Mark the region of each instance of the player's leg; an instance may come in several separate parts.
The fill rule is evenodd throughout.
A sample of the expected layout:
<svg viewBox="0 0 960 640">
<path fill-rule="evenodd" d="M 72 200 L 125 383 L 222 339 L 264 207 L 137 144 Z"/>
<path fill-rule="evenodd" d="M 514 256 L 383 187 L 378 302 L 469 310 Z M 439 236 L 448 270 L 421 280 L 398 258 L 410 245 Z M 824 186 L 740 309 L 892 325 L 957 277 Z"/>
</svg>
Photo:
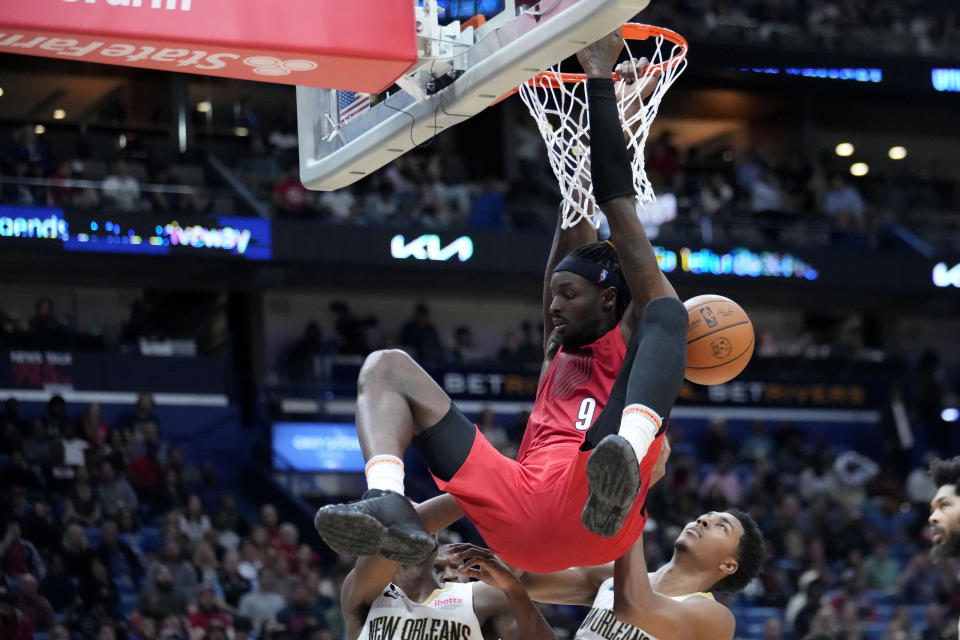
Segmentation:
<svg viewBox="0 0 960 640">
<path fill-rule="evenodd" d="M 688 316 L 684 305 L 674 297 L 661 297 L 653 300 L 646 305 L 631 341 L 623 367 L 614 386 L 610 400 L 586 436 L 584 449 L 593 448 L 586 468 L 590 489 L 581 519 L 588 530 L 610 538 L 619 531 L 638 495 L 641 485 L 639 465 L 656 437 L 662 432 L 662 426 L 680 391 L 685 371 Z"/>
<path fill-rule="evenodd" d="M 360 501 L 348 504 L 328 505 L 317 511 L 314 524 L 326 543 L 337 552 L 349 555 L 365 555 L 380 554 L 406 564 L 417 563 L 435 547 L 435 540 L 428 535 L 411 504 L 404 496 L 404 475 L 402 455 L 411 442 L 415 444 L 432 472 L 440 478 L 452 477 L 468 456 L 475 436 L 475 428 L 452 403 L 448 395 L 404 351 L 377 351 L 366 359 L 360 374 L 358 388 L 357 419 L 358 434 L 365 459 L 368 490 Z"/>
</svg>

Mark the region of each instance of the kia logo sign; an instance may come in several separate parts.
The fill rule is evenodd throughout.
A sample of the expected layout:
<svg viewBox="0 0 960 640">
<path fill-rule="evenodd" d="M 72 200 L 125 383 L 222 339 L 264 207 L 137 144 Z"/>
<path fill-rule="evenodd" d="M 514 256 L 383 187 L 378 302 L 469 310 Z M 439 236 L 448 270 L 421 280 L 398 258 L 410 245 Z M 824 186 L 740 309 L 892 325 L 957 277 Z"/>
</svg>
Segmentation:
<svg viewBox="0 0 960 640">
<path fill-rule="evenodd" d="M 398 234 L 392 238 L 390 248 L 392 257 L 399 260 L 413 258 L 418 260 L 447 261 L 456 256 L 460 262 L 465 262 L 473 256 L 474 251 L 472 238 L 466 236 L 462 236 L 445 246 L 441 245 L 440 237 L 434 234 L 425 234 L 407 242 L 403 234 Z"/>
<path fill-rule="evenodd" d="M 960 289 L 960 262 L 949 269 L 946 263 L 940 262 L 933 268 L 932 279 L 935 286 L 944 288 L 952 286 Z"/>
</svg>

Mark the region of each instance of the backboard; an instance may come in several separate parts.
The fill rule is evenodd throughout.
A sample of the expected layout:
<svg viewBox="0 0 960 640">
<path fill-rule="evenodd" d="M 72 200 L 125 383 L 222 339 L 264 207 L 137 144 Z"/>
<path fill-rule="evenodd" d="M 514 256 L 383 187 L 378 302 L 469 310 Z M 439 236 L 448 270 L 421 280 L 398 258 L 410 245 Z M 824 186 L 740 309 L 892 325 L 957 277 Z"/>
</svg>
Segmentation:
<svg viewBox="0 0 960 640">
<path fill-rule="evenodd" d="M 624 24 L 646 7 L 650 0 L 542 0 L 538 5 L 505 0 L 503 11 L 494 16 L 443 25 L 437 0 L 415 0 L 419 62 L 397 80 L 398 89 L 373 105 L 365 94 L 297 86 L 297 100 L 301 180 L 308 189 L 333 191 L 357 181 L 444 130 L 470 118 L 539 73 Z"/>
</svg>

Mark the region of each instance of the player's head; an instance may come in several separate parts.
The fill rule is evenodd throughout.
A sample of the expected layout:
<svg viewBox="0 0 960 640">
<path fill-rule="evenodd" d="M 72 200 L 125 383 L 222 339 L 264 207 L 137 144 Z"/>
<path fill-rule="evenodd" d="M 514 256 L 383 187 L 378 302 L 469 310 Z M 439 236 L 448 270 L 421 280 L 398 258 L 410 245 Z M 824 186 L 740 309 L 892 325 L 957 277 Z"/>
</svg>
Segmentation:
<svg viewBox="0 0 960 640">
<path fill-rule="evenodd" d="M 425 580 L 436 579 L 435 565 L 439 547 L 435 547 L 433 551 L 419 564 L 402 564 L 395 575 L 393 582 L 404 590 L 420 581 Z M 436 542 L 436 535 L 433 537 Z"/>
<path fill-rule="evenodd" d="M 434 559 L 434 570 L 440 582 L 453 582 L 466 583 L 470 581 L 469 578 L 458 571 L 459 565 L 454 561 L 454 556 L 449 550 L 449 545 L 441 545 L 438 549 L 437 553 Z"/>
<path fill-rule="evenodd" d="M 549 310 L 562 345 L 568 348 L 579 347 L 595 341 L 618 323 L 630 302 L 631 296 L 625 281 L 615 249 L 609 242 L 595 242 L 580 247 L 564 258 L 555 268 L 550 281 L 552 300 Z"/>
<path fill-rule="evenodd" d="M 933 546 L 931 553 L 935 561 L 953 557 L 960 557 L 960 496 L 957 491 L 960 486 L 960 455 L 948 460 L 935 460 L 930 463 L 929 472 L 937 489 L 931 504 L 931 513 L 929 517 Z"/>
<path fill-rule="evenodd" d="M 749 514 L 735 508 L 724 512 L 712 512 L 702 515 L 686 526 L 674 544 L 675 551 L 691 558 L 700 567 L 715 574 L 716 580 L 709 588 L 710 590 L 734 592 L 740 591 L 755 577 L 761 573 L 766 556 L 764 539 L 757 524 Z"/>
</svg>

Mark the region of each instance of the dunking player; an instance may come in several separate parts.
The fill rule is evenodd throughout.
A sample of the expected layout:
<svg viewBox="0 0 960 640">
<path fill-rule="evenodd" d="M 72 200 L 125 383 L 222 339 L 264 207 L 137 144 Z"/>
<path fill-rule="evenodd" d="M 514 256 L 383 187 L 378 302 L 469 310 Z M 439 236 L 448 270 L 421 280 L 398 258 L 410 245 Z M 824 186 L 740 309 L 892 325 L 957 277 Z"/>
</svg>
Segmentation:
<svg viewBox="0 0 960 640">
<path fill-rule="evenodd" d="M 403 493 L 403 453 L 411 440 L 427 463 L 440 489 L 452 494 L 494 552 L 511 565 L 540 573 L 609 562 L 627 552 L 641 532 L 646 518 L 639 507 L 649 487 L 649 474 L 660 450 L 662 424 L 678 394 L 684 374 L 687 313 L 663 274 L 636 214 L 632 176 L 609 73 L 623 46 L 619 34 L 612 34 L 577 54 L 588 76 L 587 90 L 590 115 L 591 169 L 594 197 L 610 223 L 612 243 L 597 243 L 594 229 L 585 222 L 557 232 L 547 265 L 544 298 L 546 356 L 534 408 L 516 461 L 500 456 L 424 370 L 401 351 L 383 351 L 370 355 L 360 374 L 357 413 L 360 441 L 367 463 L 368 492 L 356 503 L 323 507 L 314 521 L 326 543 L 341 554 L 380 555 L 412 565 L 422 560 L 436 544 L 424 530 Z"/>
<path fill-rule="evenodd" d="M 401 565 L 378 556 L 360 558 L 342 586 L 341 604 L 347 627 L 347 640 L 393 640 L 397 639 L 444 640 L 474 640 L 499 638 L 503 640 L 557 640 L 551 629 L 510 570 L 487 550 L 471 547 L 466 553 L 452 554 L 450 561 L 465 579 L 476 578 L 477 582 L 441 582 L 434 570 L 434 553 L 417 565 Z M 430 517 L 421 510 L 426 529 L 435 530 L 430 524 Z M 429 507 L 429 502 L 419 507 Z"/>
<path fill-rule="evenodd" d="M 594 567 L 580 567 L 550 574 L 523 574 L 520 579 L 534 600 L 553 603 L 592 606 L 574 638 L 578 640 L 616 639 L 621 640 L 729 640 L 734 636 L 735 620 L 729 609 L 714 600 L 709 591 L 735 592 L 743 589 L 762 569 L 766 554 L 762 534 L 752 517 L 741 511 L 733 509 L 725 512 L 713 512 L 702 515 L 685 527 L 675 542 L 672 560 L 648 576 L 641 536 L 627 553 L 613 563 Z"/>
</svg>

